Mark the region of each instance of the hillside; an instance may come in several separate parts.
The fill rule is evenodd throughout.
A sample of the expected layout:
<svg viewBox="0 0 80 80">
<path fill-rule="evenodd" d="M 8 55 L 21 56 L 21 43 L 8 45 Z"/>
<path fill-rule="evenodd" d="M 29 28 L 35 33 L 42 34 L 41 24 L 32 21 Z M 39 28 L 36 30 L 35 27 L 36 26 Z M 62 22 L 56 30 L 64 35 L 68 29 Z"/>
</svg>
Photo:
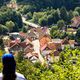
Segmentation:
<svg viewBox="0 0 80 80">
<path fill-rule="evenodd" d="M 62 8 L 60 7 L 65 6 L 68 10 L 73 9 L 77 6 L 79 6 L 80 2 L 80 0 L 33 0 L 35 1 L 31 0 L 17 0 L 17 2 L 22 2 L 24 4 L 29 4 L 34 5 L 37 9 L 38 10 L 43 8 L 52 7 L 56 9 L 57 8 Z"/>
</svg>

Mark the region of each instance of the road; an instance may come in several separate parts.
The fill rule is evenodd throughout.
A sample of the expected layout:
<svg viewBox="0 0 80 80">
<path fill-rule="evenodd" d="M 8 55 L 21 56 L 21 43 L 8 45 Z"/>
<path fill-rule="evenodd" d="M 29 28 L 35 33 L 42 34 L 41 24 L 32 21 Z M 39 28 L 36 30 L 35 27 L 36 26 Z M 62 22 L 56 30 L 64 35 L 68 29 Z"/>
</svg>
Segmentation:
<svg viewBox="0 0 80 80">
<path fill-rule="evenodd" d="M 32 23 L 25 20 L 27 19 L 22 16 L 22 20 L 24 24 L 31 26 L 35 28 L 40 27 L 40 26 L 34 23 Z"/>
</svg>

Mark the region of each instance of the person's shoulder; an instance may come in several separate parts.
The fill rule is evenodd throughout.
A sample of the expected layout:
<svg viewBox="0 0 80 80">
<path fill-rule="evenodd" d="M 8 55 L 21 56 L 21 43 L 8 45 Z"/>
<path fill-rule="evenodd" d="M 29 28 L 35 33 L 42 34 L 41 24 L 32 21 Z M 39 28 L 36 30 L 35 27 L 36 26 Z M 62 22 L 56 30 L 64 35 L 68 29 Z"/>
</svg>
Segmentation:
<svg viewBox="0 0 80 80">
<path fill-rule="evenodd" d="M 16 75 L 19 77 L 20 77 L 24 78 L 25 77 L 21 74 L 17 72 L 16 71 Z"/>
<path fill-rule="evenodd" d="M 24 76 L 25 75 L 19 74 L 21 73 L 16 72 L 17 78 L 20 78 L 22 80 L 26 80 Z"/>
<path fill-rule="evenodd" d="M 4 74 L 0 73 L 0 80 L 2 80 L 3 75 Z"/>
<path fill-rule="evenodd" d="M 4 76 L 2 75 L 4 74 L 0 73 L 0 77 Z"/>
</svg>

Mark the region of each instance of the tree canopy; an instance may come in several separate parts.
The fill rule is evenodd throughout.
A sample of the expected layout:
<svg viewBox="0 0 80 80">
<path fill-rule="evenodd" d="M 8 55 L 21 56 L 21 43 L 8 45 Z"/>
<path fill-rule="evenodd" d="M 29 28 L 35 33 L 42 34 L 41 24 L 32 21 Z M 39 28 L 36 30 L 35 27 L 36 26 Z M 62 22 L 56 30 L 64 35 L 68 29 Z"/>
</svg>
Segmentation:
<svg viewBox="0 0 80 80">
<path fill-rule="evenodd" d="M 37 7 L 37 11 L 38 10 L 42 8 L 52 7 L 56 9 L 56 8 L 60 8 L 61 6 L 65 6 L 68 10 L 73 9 L 77 6 L 79 6 L 80 5 L 79 0 L 33 0 L 35 1 L 31 0 L 17 0 L 17 2 L 24 2 L 26 4 L 35 5 Z"/>
</svg>

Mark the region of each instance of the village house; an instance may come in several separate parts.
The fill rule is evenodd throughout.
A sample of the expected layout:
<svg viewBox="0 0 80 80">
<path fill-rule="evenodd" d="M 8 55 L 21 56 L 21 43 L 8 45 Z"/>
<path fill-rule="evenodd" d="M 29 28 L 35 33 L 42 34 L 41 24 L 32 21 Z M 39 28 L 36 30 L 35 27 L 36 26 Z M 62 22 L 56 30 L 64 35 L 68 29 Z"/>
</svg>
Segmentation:
<svg viewBox="0 0 80 80">
<path fill-rule="evenodd" d="M 24 54 L 27 55 L 25 54 L 32 53 L 34 51 L 33 46 L 33 45 L 29 43 L 24 50 Z"/>
<path fill-rule="evenodd" d="M 16 38 L 20 38 L 20 36 L 18 32 L 12 32 L 14 33 L 9 33 L 9 37 L 13 38 L 15 41 Z"/>
<path fill-rule="evenodd" d="M 75 16 L 75 17 L 71 19 L 71 25 L 67 25 L 67 32 L 71 34 L 76 34 L 77 30 L 80 26 L 80 16 Z"/>
<path fill-rule="evenodd" d="M 11 42 L 9 46 L 9 50 L 12 52 L 16 52 L 17 50 L 17 52 L 22 51 L 26 48 L 27 44 L 26 46 L 26 42 L 17 42 L 13 41 L 15 42 Z"/>
<path fill-rule="evenodd" d="M 14 33 L 9 33 L 9 36 L 10 38 L 15 40 L 16 38 L 25 39 L 27 38 L 27 34 L 22 32 L 12 32 Z"/>
<path fill-rule="evenodd" d="M 80 28 L 80 16 L 78 16 L 74 17 L 71 21 L 72 22 L 71 26 L 72 28 L 76 28 L 76 30 L 79 26 Z"/>
<path fill-rule="evenodd" d="M 74 34 L 75 35 L 77 31 L 77 29 L 71 28 L 67 28 L 67 32 L 70 34 Z"/>
<path fill-rule="evenodd" d="M 17 5 L 16 1 L 12 2 L 11 1 L 8 5 L 7 3 L 7 7 L 14 9 L 18 10 L 16 9 L 18 9 L 18 5 Z"/>
<path fill-rule="evenodd" d="M 53 56 L 55 61 L 58 61 L 59 60 L 59 54 L 61 52 L 62 49 L 62 40 L 59 39 L 51 39 L 51 40 L 47 40 L 47 38 L 46 39 L 42 38 L 42 40 L 41 40 L 41 52 L 45 59 L 46 58 L 46 60 L 49 60 L 49 62 L 51 61 L 52 62 L 53 61 Z M 50 38 L 49 38 L 50 39 Z M 47 40 L 47 41 L 46 40 Z"/>
<path fill-rule="evenodd" d="M 50 36 L 46 35 L 44 35 L 40 40 L 40 47 L 42 52 L 43 50 L 47 45 L 50 41 L 51 43 L 51 39 Z"/>
<path fill-rule="evenodd" d="M 57 48 L 56 49 L 60 51 L 62 50 L 62 39 L 52 39 L 52 41 L 55 45 Z"/>
<path fill-rule="evenodd" d="M 5 36 L 3 39 L 4 46 L 9 48 L 10 50 L 11 51 L 16 52 L 14 51 L 18 51 L 18 52 L 25 49 L 27 46 L 31 41 L 28 39 L 27 38 L 23 41 L 22 42 L 20 38 L 16 38 L 13 40 L 11 40 L 9 36 Z"/>
<path fill-rule="evenodd" d="M 62 42 L 62 50 L 67 46 L 71 48 L 75 48 L 75 40 L 69 40 L 65 38 Z"/>
<path fill-rule="evenodd" d="M 51 53 L 55 56 L 57 55 L 53 53 L 57 50 L 58 52 L 57 48 L 58 48 L 53 42 L 49 42 L 44 48 L 42 52 L 42 53 L 44 56 L 48 54 L 52 54 Z"/>
<path fill-rule="evenodd" d="M 49 42 L 43 49 L 42 54 L 44 57 L 44 59 L 45 57 L 48 62 L 53 62 L 53 57 L 55 61 L 57 60 L 58 62 L 59 58 L 59 55 L 60 51 L 58 51 L 58 47 L 56 46 L 57 45 L 52 42 Z"/>
<path fill-rule="evenodd" d="M 24 58 L 26 58 L 32 61 L 32 62 L 36 62 L 37 61 L 39 57 L 38 58 L 38 53 L 35 53 L 34 49 L 32 44 L 28 44 L 26 48 L 24 50 Z"/>
<path fill-rule="evenodd" d="M 19 36 L 24 39 L 28 38 L 27 37 L 27 34 L 23 32 L 19 32 Z"/>
</svg>

